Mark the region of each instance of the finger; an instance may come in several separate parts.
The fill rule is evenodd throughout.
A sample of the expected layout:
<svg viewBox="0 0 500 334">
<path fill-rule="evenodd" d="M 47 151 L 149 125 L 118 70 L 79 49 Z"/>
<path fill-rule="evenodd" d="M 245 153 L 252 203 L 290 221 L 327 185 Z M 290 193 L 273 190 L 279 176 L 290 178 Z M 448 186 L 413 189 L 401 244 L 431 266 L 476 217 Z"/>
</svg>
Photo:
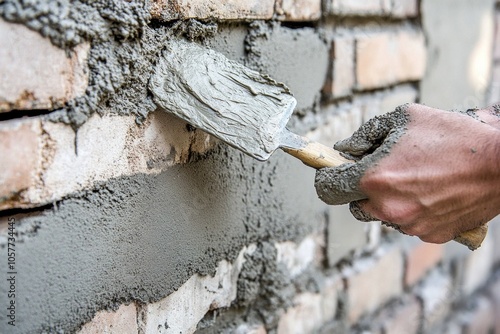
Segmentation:
<svg viewBox="0 0 500 334">
<path fill-rule="evenodd" d="M 360 200 L 358 201 L 354 201 L 349 204 L 349 208 L 352 215 L 358 220 L 364 222 L 368 222 L 380 220 L 375 217 L 368 211 L 367 206 L 368 200 Z"/>
<path fill-rule="evenodd" d="M 378 147 L 393 129 L 399 127 L 404 128 L 408 120 L 407 108 L 410 107 L 408 103 L 397 108 L 393 111 L 380 116 L 377 116 L 369 120 L 364 124 L 349 138 L 337 142 L 334 146 L 336 150 L 355 156 L 361 156 L 371 152 Z"/>
<path fill-rule="evenodd" d="M 338 167 L 328 168 L 317 170 L 315 180 L 315 187 L 319 198 L 326 203 L 332 205 L 339 205 L 367 198 L 367 197 L 359 188 L 359 183 L 364 171 L 364 166 L 357 163 L 347 163 Z"/>
</svg>

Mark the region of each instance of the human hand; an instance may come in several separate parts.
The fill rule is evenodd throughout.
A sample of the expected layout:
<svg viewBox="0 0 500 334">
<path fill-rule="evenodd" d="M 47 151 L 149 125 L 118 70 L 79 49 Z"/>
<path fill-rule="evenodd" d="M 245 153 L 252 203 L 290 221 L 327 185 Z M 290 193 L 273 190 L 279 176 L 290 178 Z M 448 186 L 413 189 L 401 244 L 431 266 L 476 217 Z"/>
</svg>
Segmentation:
<svg viewBox="0 0 500 334">
<path fill-rule="evenodd" d="M 337 143 L 334 148 L 344 153 L 358 162 L 319 170 L 316 175 L 316 187 L 319 197 L 328 204 L 344 204 L 350 202 L 351 213 L 359 220 L 364 221 L 380 220 L 398 228 L 402 232 L 420 237 L 425 242 L 442 243 L 453 239 L 461 233 L 475 228 L 485 223 L 500 213 L 500 131 L 495 127 L 462 113 L 450 112 L 415 104 L 400 106 L 393 112 L 371 119 L 350 137 Z"/>
</svg>

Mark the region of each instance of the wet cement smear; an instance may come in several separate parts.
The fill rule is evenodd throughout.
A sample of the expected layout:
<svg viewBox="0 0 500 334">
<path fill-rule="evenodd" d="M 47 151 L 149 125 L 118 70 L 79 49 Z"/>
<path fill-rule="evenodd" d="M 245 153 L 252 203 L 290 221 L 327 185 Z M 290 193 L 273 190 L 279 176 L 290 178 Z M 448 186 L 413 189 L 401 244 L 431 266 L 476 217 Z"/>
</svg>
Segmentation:
<svg viewBox="0 0 500 334">
<path fill-rule="evenodd" d="M 260 160 L 265 160 L 279 147 L 281 131 L 285 126 L 297 102 L 286 87 L 270 78 L 227 58 L 219 53 L 185 41 L 171 41 L 156 67 L 150 82 L 150 89 L 154 96 L 154 101 L 161 107 L 187 121 L 191 124 L 212 134 L 233 146 Z"/>
</svg>

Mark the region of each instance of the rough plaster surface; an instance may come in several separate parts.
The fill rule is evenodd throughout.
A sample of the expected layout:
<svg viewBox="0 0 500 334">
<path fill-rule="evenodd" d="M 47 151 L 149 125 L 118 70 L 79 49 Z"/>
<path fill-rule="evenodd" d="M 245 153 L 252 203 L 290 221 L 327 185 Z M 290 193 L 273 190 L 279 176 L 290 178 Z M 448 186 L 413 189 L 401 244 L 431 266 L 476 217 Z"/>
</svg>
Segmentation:
<svg viewBox="0 0 500 334">
<path fill-rule="evenodd" d="M 427 53 L 428 61 L 426 74 L 421 83 L 421 89 L 420 102 L 437 108 L 465 110 L 470 108 L 483 107 L 486 102 L 486 88 L 489 82 L 489 71 L 492 55 L 491 48 L 492 38 L 493 26 L 491 22 L 493 17 L 494 1 L 490 0 L 475 1 L 471 0 L 447 0 L 443 1 L 423 0 L 421 6 L 424 31 L 427 37 Z M 441 15 L 446 12 L 446 21 Z"/>
<path fill-rule="evenodd" d="M 315 196 L 312 184 L 315 172 L 280 152 L 267 163 L 259 163 L 230 148 L 213 153 L 205 160 L 171 168 L 158 175 L 140 175 L 112 180 L 97 188 L 60 202 L 50 209 L 23 219 L 16 227 L 19 234 L 17 249 L 19 305 L 31 305 L 18 308 L 19 326 L 15 329 L 20 333 L 47 330 L 74 330 L 79 324 L 89 321 L 97 311 L 134 300 L 142 302 L 158 301 L 172 292 L 194 274 L 213 274 L 219 260 L 226 259 L 232 262 L 243 245 L 260 240 L 294 240 L 319 227 L 322 205 L 318 200 L 310 202 Z M 286 277 L 270 269 L 262 278 L 267 290 L 258 293 L 264 297 L 274 290 L 279 295 L 286 284 L 280 281 Z M 262 268 L 262 264 L 275 263 L 276 255 L 269 254 L 261 259 L 263 252 L 258 252 L 260 260 L 247 261 L 244 265 Z M 3 230 L 0 241 L 2 257 L 6 256 L 5 235 Z M 0 313 L 0 332 L 7 332 L 5 315 Z M 6 295 L 6 280 L 0 282 L 0 294 Z M 265 306 L 271 315 L 279 303 Z M 253 297 L 245 300 L 258 304 Z M 277 323 L 277 319 L 270 319 L 268 323 Z"/>
<path fill-rule="evenodd" d="M 282 82 L 288 86 L 298 101 L 297 108 L 301 109 L 313 107 L 326 78 L 329 61 L 329 49 L 327 43 L 314 28 L 292 29 L 283 27 L 276 23 L 253 22 L 246 40 L 246 49 L 249 54 L 247 65 L 269 75 L 276 80 Z M 303 66 L 307 66 L 306 71 Z"/>
</svg>

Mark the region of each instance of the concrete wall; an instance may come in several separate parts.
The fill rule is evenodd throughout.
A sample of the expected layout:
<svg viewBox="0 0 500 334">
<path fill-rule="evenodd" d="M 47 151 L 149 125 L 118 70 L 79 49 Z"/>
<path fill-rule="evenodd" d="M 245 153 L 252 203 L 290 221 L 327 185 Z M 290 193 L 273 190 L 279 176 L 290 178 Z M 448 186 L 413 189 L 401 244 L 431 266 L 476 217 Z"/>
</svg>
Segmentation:
<svg viewBox="0 0 500 334">
<path fill-rule="evenodd" d="M 494 319 L 500 310 L 498 271 L 500 230 L 494 224 L 481 250 L 471 253 L 459 244 L 430 245 L 388 229 L 355 221 L 344 207 L 328 207 L 317 198 L 313 185 L 314 170 L 279 151 L 266 162 L 258 162 L 156 107 L 146 86 L 167 41 L 180 38 L 198 42 L 288 85 L 299 101 L 288 127 L 328 146 L 349 135 L 366 120 L 406 102 L 421 101 L 450 109 L 471 94 L 480 102 L 495 101 L 495 84 L 485 87 L 484 76 L 495 78 L 496 62 L 491 70 L 493 27 L 493 3 L 464 1 L 449 6 L 429 0 L 377 1 L 312 0 L 218 1 L 120 1 L 39 3 L 13 0 L 0 3 L 0 211 L 0 333 L 351 333 L 405 333 L 459 331 L 477 333 L 500 326 Z M 465 23 L 474 28 L 464 29 L 463 39 L 447 39 L 449 29 L 462 29 Z M 454 11 L 442 19 L 437 13 Z"/>
</svg>

